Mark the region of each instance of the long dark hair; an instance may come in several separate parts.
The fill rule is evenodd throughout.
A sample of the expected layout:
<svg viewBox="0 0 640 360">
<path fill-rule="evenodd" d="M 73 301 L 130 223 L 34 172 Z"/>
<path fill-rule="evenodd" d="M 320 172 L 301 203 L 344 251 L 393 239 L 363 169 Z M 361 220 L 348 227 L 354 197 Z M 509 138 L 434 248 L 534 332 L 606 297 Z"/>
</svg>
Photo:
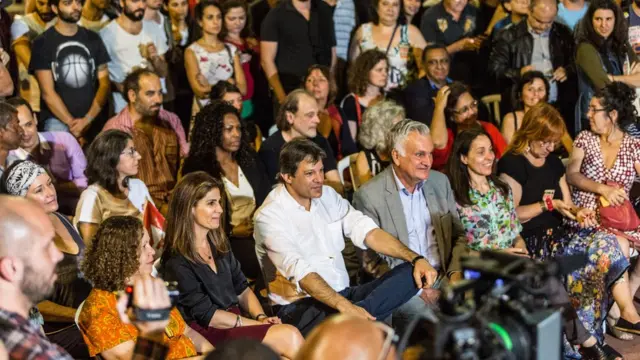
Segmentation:
<svg viewBox="0 0 640 360">
<path fill-rule="evenodd" d="M 222 7 L 217 1 L 213 0 L 202 0 L 197 3 L 194 10 L 195 18 L 197 26 L 197 37 L 194 39 L 198 39 L 203 36 L 203 30 L 198 22 L 203 20 L 204 13 L 205 9 L 211 6 L 217 7 L 223 17 Z M 222 25 L 221 30 L 217 37 L 220 41 L 224 41 L 224 37 L 221 36 L 224 28 L 224 17 L 222 20 Z"/>
<path fill-rule="evenodd" d="M 449 85 L 450 92 L 447 101 L 444 112 L 445 116 L 445 121 L 448 128 L 452 130 L 455 135 L 457 131 L 457 125 L 454 119 L 455 115 L 455 110 L 457 103 L 459 99 L 463 94 L 467 93 L 471 94 L 470 88 L 465 84 L 461 82 L 455 81 Z"/>
<path fill-rule="evenodd" d="M 189 156 L 186 158 L 183 166 L 182 173 L 184 175 L 197 171 L 204 171 L 215 178 L 222 179 L 222 169 L 216 157 L 216 148 L 222 147 L 222 138 L 224 129 L 224 119 L 225 115 L 230 114 L 235 115 L 239 120 L 242 132 L 240 148 L 232 156 L 241 167 L 245 167 L 254 164 L 256 157 L 255 151 L 249 144 L 248 135 L 243 121 L 241 121 L 237 110 L 232 106 L 221 101 L 214 101 L 203 108 L 196 116 L 193 130 Z"/>
<path fill-rule="evenodd" d="M 628 49 L 628 26 L 621 8 L 616 4 L 614 0 L 594 0 L 589 3 L 587 12 L 577 26 L 575 33 L 576 43 L 588 42 L 600 51 L 608 47 L 618 56 L 624 56 Z M 597 33 L 593 27 L 592 19 L 597 10 L 612 10 L 615 16 L 615 23 L 613 31 L 609 38 L 605 39 Z"/>
<path fill-rule="evenodd" d="M 456 202 L 461 206 L 470 206 L 474 205 L 471 200 L 469 194 L 470 186 L 470 179 L 468 166 L 463 163 L 461 159 L 462 156 L 468 156 L 473 141 L 480 136 L 485 136 L 491 141 L 491 137 L 480 127 L 478 127 L 460 132 L 456 137 L 454 142 L 452 151 L 446 166 L 446 173 L 449 178 L 455 197 Z M 510 190 L 508 185 L 499 179 L 494 173 L 487 177 L 498 189 L 504 197 L 508 196 Z"/>
<path fill-rule="evenodd" d="M 365 94 L 370 80 L 370 71 L 381 61 L 386 61 L 388 67 L 390 67 L 387 55 L 382 51 L 375 49 L 371 49 L 363 52 L 357 57 L 354 63 L 348 71 L 348 87 L 350 91 L 357 95 L 361 96 Z"/>
<path fill-rule="evenodd" d="M 220 35 L 222 39 L 226 38 L 228 31 L 225 24 L 224 20 L 227 14 L 231 9 L 236 8 L 241 8 L 245 11 L 246 21 L 245 26 L 240 33 L 240 37 L 244 40 L 254 36 L 252 29 L 250 13 L 248 7 L 247 2 L 243 0 L 226 0 L 221 3 L 221 8 L 223 24 Z"/>
<path fill-rule="evenodd" d="M 120 158 L 121 153 L 125 150 L 128 141 L 133 139 L 131 135 L 120 130 L 108 130 L 99 135 L 91 144 L 87 152 L 87 166 L 85 170 L 85 175 L 87 176 L 89 184 L 96 183 L 113 195 L 120 195 L 121 191 L 118 182 L 119 174 L 117 168 Z M 123 187 L 128 187 L 129 177 L 126 177 L 122 182 Z"/>
<path fill-rule="evenodd" d="M 533 70 L 535 71 L 529 71 L 522 75 L 512 90 L 512 104 L 518 104 L 518 108 L 523 111 L 524 107 L 524 103 L 522 99 L 523 90 L 525 86 L 533 82 L 534 80 L 539 79 L 544 83 L 546 94 L 544 100 L 546 103 L 549 97 L 550 91 L 550 85 L 544 74 L 542 72 Z"/>
</svg>

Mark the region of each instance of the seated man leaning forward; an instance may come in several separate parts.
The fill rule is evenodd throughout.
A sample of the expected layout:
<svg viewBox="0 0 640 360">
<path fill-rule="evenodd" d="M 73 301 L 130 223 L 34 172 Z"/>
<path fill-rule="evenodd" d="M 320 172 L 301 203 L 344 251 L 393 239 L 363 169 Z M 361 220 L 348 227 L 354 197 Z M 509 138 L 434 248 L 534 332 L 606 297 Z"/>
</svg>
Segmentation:
<svg viewBox="0 0 640 360">
<path fill-rule="evenodd" d="M 353 206 L 371 218 L 384 230 L 395 236 L 404 244 L 417 253 L 424 256 L 433 268 L 438 271 L 439 279 L 461 280 L 460 257 L 467 253 L 465 233 L 459 218 L 453 192 L 446 176 L 430 168 L 433 162 L 432 154 L 434 147 L 428 127 L 420 122 L 409 120 L 403 120 L 392 127 L 387 136 L 387 148 L 390 152 L 392 164 L 360 188 L 354 195 Z M 422 291 L 421 296 L 416 296 L 393 313 L 393 326 L 399 331 L 405 328 L 414 316 L 424 311 L 427 306 L 422 299 L 434 300 L 436 293 L 432 290 Z M 403 262 L 384 256 L 391 269 Z M 436 281 L 435 287 L 439 287 L 440 281 Z"/>
<path fill-rule="evenodd" d="M 351 314 L 368 319 L 384 319 L 415 295 L 419 288 L 432 286 L 438 273 L 425 259 L 379 228 L 373 220 L 356 210 L 331 187 L 323 186 L 324 179 L 323 162 L 324 152 L 310 140 L 298 138 L 288 142 L 282 149 L 279 162 L 280 182 L 271 192 L 261 207 L 256 211 L 254 231 L 257 253 L 269 291 L 269 297 L 274 306 L 274 315 L 280 317 L 283 323 L 294 325 L 305 335 L 328 315 L 338 312 Z M 363 249 L 370 248 L 379 253 L 405 261 L 380 278 L 361 286 L 349 287 L 349 279 L 341 253 L 345 245 L 344 237 L 349 237 L 355 245 Z"/>
</svg>

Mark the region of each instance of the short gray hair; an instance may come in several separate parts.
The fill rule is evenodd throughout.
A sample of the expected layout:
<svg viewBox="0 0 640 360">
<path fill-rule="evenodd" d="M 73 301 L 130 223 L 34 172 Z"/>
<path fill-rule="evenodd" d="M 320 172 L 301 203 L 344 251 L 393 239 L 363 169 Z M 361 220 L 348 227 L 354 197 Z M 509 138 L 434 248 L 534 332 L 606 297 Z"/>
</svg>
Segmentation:
<svg viewBox="0 0 640 360">
<path fill-rule="evenodd" d="M 423 123 L 408 119 L 399 122 L 393 126 L 387 136 L 387 149 L 390 151 L 394 149 L 403 156 L 405 155 L 404 145 L 409 134 L 413 132 L 417 132 L 421 135 L 425 136 L 430 134 L 429 127 Z"/>
<path fill-rule="evenodd" d="M 362 123 L 358 131 L 358 141 L 362 147 L 368 150 L 375 150 L 381 153 L 385 153 L 387 149 L 386 136 L 393 125 L 393 120 L 399 117 L 405 118 L 405 109 L 392 100 L 385 100 L 368 108 L 364 113 Z"/>
</svg>

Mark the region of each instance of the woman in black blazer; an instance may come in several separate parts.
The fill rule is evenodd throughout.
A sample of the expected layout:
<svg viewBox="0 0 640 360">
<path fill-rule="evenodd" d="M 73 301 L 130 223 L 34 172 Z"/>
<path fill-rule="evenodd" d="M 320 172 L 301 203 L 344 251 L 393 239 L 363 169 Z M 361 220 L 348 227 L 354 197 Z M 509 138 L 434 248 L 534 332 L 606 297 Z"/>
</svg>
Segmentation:
<svg viewBox="0 0 640 360">
<path fill-rule="evenodd" d="M 271 189 L 265 170 L 249 142 L 248 134 L 236 109 L 227 103 L 218 101 L 205 106 L 196 116 L 192 137 L 190 153 L 183 164 L 182 175 L 197 171 L 204 171 L 222 182 L 225 188 L 225 229 L 234 255 L 240 263 L 244 274 L 251 279 L 260 279 L 260 267 L 255 252 L 255 242 L 253 238 L 253 214 L 265 199 Z"/>
</svg>

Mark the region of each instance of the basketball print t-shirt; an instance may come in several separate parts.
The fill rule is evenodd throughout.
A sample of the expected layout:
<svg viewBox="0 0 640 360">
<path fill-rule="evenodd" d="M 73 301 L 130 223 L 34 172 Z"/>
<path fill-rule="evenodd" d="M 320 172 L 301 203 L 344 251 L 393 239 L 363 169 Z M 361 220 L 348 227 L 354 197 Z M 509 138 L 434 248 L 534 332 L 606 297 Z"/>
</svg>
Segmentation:
<svg viewBox="0 0 640 360">
<path fill-rule="evenodd" d="M 102 65 L 108 63 L 110 59 L 104 44 L 99 34 L 79 26 L 76 34 L 72 36 L 63 36 L 53 26 L 35 39 L 32 48 L 32 54 L 30 68 L 30 72 L 35 74 L 36 70 L 50 70 L 53 78 L 55 91 L 60 97 L 68 110 L 74 118 L 80 118 L 85 116 L 90 108 L 98 88 L 98 68 Z M 41 112 L 40 119 L 45 120 L 54 116 L 50 111 L 43 98 L 41 105 Z"/>
</svg>

